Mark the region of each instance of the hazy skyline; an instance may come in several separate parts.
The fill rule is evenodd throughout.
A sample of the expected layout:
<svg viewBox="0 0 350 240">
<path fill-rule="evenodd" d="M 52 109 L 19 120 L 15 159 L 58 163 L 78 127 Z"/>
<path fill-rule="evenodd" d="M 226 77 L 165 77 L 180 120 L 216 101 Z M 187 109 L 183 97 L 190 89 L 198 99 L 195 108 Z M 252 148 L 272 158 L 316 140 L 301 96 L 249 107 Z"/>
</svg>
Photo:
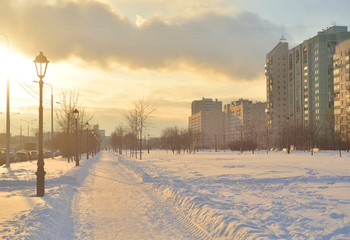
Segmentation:
<svg viewBox="0 0 350 240">
<path fill-rule="evenodd" d="M 53 0 L 49 1 L 1 0 L 0 5 L 0 33 L 6 34 L 10 41 L 11 61 L 4 59 L 5 41 L 0 36 L 0 97 L 0 112 L 6 112 L 6 72 L 7 64 L 12 63 L 10 75 L 11 85 L 11 112 L 21 112 L 21 114 L 13 117 L 11 130 L 13 135 L 19 135 L 19 119 L 31 120 L 37 118 L 38 107 L 37 94 L 38 86 L 31 81 L 37 80 L 32 60 L 42 50 L 50 61 L 44 82 L 52 84 L 56 102 L 60 92 L 65 89 L 79 91 L 81 103 L 100 125 L 109 135 L 116 125 L 126 121 L 124 117 L 130 104 L 141 97 L 149 98 L 158 109 L 150 133 L 155 137 L 166 127 L 175 125 L 186 127 L 191 108 L 191 102 L 203 97 L 217 98 L 225 103 L 241 98 L 253 100 L 266 101 L 265 77 L 264 72 L 265 56 L 278 42 L 282 35 L 286 36 L 291 46 L 299 43 L 333 24 L 348 26 L 348 14 L 346 10 L 350 5 L 349 1 L 277 1 L 241 0 L 177 1 L 151 0 L 147 1 L 135 0 L 86 1 L 78 0 Z M 45 88 L 44 96 L 45 122 L 49 125 L 50 100 L 50 88 Z M 5 132 L 5 117 L 0 114 L 0 132 Z M 50 126 L 43 126 L 48 130 Z"/>
</svg>

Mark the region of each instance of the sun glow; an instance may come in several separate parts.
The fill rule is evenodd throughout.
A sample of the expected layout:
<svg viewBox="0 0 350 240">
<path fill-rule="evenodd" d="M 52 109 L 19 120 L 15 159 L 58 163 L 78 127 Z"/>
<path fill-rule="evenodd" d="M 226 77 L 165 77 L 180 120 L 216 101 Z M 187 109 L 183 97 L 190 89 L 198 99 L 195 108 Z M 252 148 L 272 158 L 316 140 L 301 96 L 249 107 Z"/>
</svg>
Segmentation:
<svg viewBox="0 0 350 240">
<path fill-rule="evenodd" d="M 25 57 L 18 53 L 13 51 L 7 51 L 6 46 L 0 46 L 0 97 L 1 95 L 0 104 L 0 113 L 4 110 L 6 105 L 5 100 L 7 85 L 7 79 L 9 80 L 10 90 L 11 111 L 16 111 L 20 108 L 32 105 L 35 103 L 34 101 L 37 96 L 37 85 L 32 80 L 37 80 L 36 77 L 35 64 L 34 66 L 33 60 L 25 58 Z"/>
</svg>

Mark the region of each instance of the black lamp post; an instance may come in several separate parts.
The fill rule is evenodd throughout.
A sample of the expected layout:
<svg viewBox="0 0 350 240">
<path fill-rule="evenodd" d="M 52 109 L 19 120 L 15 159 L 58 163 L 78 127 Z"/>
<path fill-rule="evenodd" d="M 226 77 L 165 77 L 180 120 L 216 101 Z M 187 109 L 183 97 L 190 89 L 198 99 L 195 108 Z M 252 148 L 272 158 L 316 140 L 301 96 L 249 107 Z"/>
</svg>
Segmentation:
<svg viewBox="0 0 350 240">
<path fill-rule="evenodd" d="M 43 52 L 39 52 L 41 53 L 36 57 L 34 61 L 36 69 L 37 75 L 40 79 L 39 84 L 39 151 L 37 165 L 37 170 L 36 174 L 37 178 L 37 197 L 41 197 L 44 196 L 45 192 L 45 176 L 46 172 L 44 171 L 43 148 L 43 107 L 42 103 L 43 99 L 43 83 L 44 85 L 43 78 L 45 77 L 47 66 L 49 62 L 45 56 L 44 57 Z"/>
<path fill-rule="evenodd" d="M 92 134 L 93 138 L 92 139 L 93 143 L 92 150 L 92 154 L 95 155 L 96 154 L 95 151 L 95 141 L 94 136 L 95 138 L 95 132 L 93 128 L 92 130 Z"/>
<path fill-rule="evenodd" d="M 240 151 L 242 154 L 243 150 L 242 146 L 243 136 L 243 125 L 241 124 L 240 128 L 241 132 L 240 137 Z"/>
<path fill-rule="evenodd" d="M 148 146 L 148 153 L 149 155 L 150 145 L 149 147 L 150 138 L 150 134 L 147 134 L 148 138 L 148 142 L 147 140 Z"/>
<path fill-rule="evenodd" d="M 289 139 L 289 125 L 290 119 L 288 116 L 286 122 L 287 120 L 287 153 L 290 154 L 290 150 Z"/>
<path fill-rule="evenodd" d="M 86 127 L 86 159 L 89 159 L 89 144 L 88 140 L 89 130 L 89 124 L 87 121 L 85 125 Z"/>
<path fill-rule="evenodd" d="M 76 141 L 75 152 L 75 156 L 76 166 L 79 166 L 78 148 L 78 125 L 77 123 L 79 115 L 79 111 L 75 108 L 73 112 L 73 114 L 75 121 L 75 135 Z"/>
<path fill-rule="evenodd" d="M 217 152 L 217 130 L 214 130 L 215 138 L 215 152 Z"/>
</svg>

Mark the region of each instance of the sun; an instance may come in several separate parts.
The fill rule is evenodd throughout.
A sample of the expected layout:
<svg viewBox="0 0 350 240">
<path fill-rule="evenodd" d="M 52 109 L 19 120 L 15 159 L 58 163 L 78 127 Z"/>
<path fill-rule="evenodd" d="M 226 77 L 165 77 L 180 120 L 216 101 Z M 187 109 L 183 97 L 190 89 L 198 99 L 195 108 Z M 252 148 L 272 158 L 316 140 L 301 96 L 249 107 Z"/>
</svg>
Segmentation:
<svg viewBox="0 0 350 240">
<path fill-rule="evenodd" d="M 1 95 L 0 103 L 1 113 L 4 108 L 4 101 L 6 93 L 7 85 L 7 80 L 9 80 L 9 84 L 11 104 L 11 108 L 22 107 L 31 104 L 36 97 L 38 85 L 32 81 L 37 79 L 36 73 L 35 66 L 32 59 L 28 59 L 19 53 L 11 50 L 7 52 L 6 46 L 0 45 L 0 97 Z"/>
</svg>

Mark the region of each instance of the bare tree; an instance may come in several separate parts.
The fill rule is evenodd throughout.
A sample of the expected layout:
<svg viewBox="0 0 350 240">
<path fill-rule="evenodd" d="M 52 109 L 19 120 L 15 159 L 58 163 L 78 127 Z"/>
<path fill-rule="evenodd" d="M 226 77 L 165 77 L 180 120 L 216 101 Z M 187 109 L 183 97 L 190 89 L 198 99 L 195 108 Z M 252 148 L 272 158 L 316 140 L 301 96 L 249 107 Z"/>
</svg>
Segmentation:
<svg viewBox="0 0 350 240">
<path fill-rule="evenodd" d="M 114 131 L 111 136 L 112 145 L 115 151 L 118 149 L 119 154 L 122 154 L 123 144 L 124 146 L 123 141 L 125 134 L 127 131 L 127 130 L 124 126 L 120 125 L 118 125 Z"/>
<path fill-rule="evenodd" d="M 72 113 L 75 108 L 79 110 L 79 116 L 77 120 L 78 131 L 82 132 L 84 128 L 86 122 L 91 121 L 93 117 L 88 115 L 83 106 L 79 104 L 79 94 L 74 91 L 68 91 L 66 90 L 61 92 L 60 99 L 60 108 L 56 109 L 56 121 L 61 131 L 60 141 L 64 145 L 60 145 L 61 149 L 60 149 L 63 154 L 68 157 L 68 163 L 70 160 L 71 156 L 75 155 L 73 150 L 76 142 L 71 141 L 75 127 L 75 123 L 74 118 Z M 83 151 L 82 147 L 79 151 Z"/>
<path fill-rule="evenodd" d="M 127 117 L 128 122 L 131 130 L 131 134 L 128 134 L 130 147 L 130 153 L 131 155 L 131 150 L 135 150 L 135 156 L 137 159 L 137 153 L 136 148 L 138 132 L 138 121 L 139 121 L 136 109 L 134 108 L 129 108 L 129 111 Z M 136 137 L 131 137 L 131 136 L 135 136 Z M 132 147 L 130 146 L 133 145 Z"/>
<path fill-rule="evenodd" d="M 193 140 L 192 131 L 189 129 L 181 129 L 180 132 L 181 140 L 181 144 L 183 147 L 184 153 L 187 150 L 191 155 L 193 148 Z"/>
<path fill-rule="evenodd" d="M 126 149 L 130 149 L 129 150 L 130 155 L 131 157 L 135 149 L 136 137 L 136 135 L 132 132 L 127 132 L 124 137 L 124 141 L 125 143 Z"/>
<path fill-rule="evenodd" d="M 130 126 L 133 131 L 139 139 L 140 160 L 141 158 L 142 160 L 142 141 L 143 131 L 148 127 L 150 123 L 150 119 L 152 118 L 155 111 L 156 111 L 156 107 L 153 107 L 149 99 L 145 99 L 142 97 L 133 103 L 131 109 L 130 107 L 129 112 L 127 118 Z"/>
<path fill-rule="evenodd" d="M 170 127 L 163 130 L 161 136 L 162 141 L 168 149 L 170 149 L 173 153 L 174 154 L 176 150 L 179 151 L 181 150 L 180 142 L 181 142 L 180 130 L 176 126 L 174 127 Z"/>
</svg>

